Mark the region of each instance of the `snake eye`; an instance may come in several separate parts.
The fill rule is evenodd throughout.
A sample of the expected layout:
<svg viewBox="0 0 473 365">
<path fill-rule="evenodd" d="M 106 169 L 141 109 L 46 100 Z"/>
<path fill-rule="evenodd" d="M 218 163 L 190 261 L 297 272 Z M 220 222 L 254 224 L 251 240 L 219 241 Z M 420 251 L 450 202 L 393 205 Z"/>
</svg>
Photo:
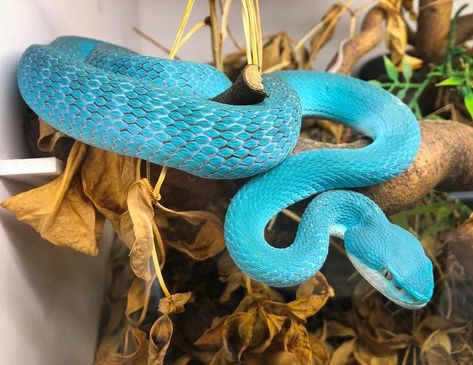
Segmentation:
<svg viewBox="0 0 473 365">
<path fill-rule="evenodd" d="M 386 268 L 382 270 L 383 275 L 387 280 L 391 280 L 392 279 L 392 275 Z"/>
</svg>

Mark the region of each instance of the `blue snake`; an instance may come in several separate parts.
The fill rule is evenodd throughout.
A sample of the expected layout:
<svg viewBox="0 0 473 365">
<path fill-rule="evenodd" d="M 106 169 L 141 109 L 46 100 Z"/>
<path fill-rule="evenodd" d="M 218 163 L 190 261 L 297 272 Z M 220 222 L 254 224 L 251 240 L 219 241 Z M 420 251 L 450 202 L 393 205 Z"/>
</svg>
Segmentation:
<svg viewBox="0 0 473 365">
<path fill-rule="evenodd" d="M 415 117 L 403 103 L 387 92 L 354 78 L 315 71 L 283 71 L 264 75 L 262 81 L 268 97 L 257 105 L 227 105 L 210 100 L 231 86 L 227 77 L 212 66 L 198 63 L 145 57 L 118 46 L 82 37 L 62 37 L 47 45 L 32 45 L 23 53 L 18 69 L 18 84 L 23 99 L 42 119 L 65 134 L 90 145 L 179 169 L 200 177 L 216 179 L 230 179 L 254 176 L 236 195 L 229 206 L 225 222 L 225 238 L 228 250 L 237 265 L 254 279 L 273 286 L 293 286 L 313 276 L 322 266 L 327 256 L 330 236 L 343 237 L 347 256 L 361 275 L 390 300 L 407 308 L 420 308 L 430 300 L 433 292 L 433 268 L 419 241 L 407 231 L 390 223 L 378 206 L 360 193 L 333 189 L 360 187 L 377 184 L 393 178 L 405 170 L 413 161 L 420 145 L 420 130 Z M 334 120 L 348 125 L 370 137 L 372 144 L 356 150 L 325 149 L 289 155 L 298 140 L 302 116 L 312 116 Z M 263 234 L 267 223 L 284 208 L 311 196 L 315 196 L 303 215 L 294 242 L 286 248 L 276 248 L 267 243 Z"/>
</svg>

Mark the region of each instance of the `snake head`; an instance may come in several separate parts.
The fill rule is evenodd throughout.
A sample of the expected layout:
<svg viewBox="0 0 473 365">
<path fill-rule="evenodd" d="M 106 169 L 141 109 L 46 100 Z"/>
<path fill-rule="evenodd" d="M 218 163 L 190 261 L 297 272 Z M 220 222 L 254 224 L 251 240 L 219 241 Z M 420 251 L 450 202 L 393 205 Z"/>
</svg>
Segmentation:
<svg viewBox="0 0 473 365">
<path fill-rule="evenodd" d="M 356 269 L 369 283 L 390 300 L 403 307 L 410 309 L 417 309 L 426 305 L 432 297 L 434 285 L 433 270 L 432 262 L 427 256 L 420 242 L 410 233 L 402 228 L 391 223 L 383 216 L 382 218 L 370 219 L 348 230 L 345 234 L 345 246 L 348 257 Z"/>
</svg>

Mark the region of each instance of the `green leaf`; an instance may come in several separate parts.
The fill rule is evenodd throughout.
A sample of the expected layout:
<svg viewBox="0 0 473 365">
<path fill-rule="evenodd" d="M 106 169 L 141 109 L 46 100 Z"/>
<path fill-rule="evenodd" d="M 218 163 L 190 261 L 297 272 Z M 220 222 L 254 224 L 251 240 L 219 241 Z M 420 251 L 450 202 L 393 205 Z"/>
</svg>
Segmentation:
<svg viewBox="0 0 473 365">
<path fill-rule="evenodd" d="M 436 86 L 457 86 L 463 84 L 464 79 L 460 77 L 456 76 L 451 76 L 444 80 L 439 83 L 436 84 Z"/>
<path fill-rule="evenodd" d="M 370 80 L 368 81 L 371 85 L 379 87 L 383 88 L 382 87 L 381 81 L 380 83 L 378 80 Z"/>
<path fill-rule="evenodd" d="M 404 100 L 404 99 L 406 96 L 407 92 L 407 88 L 406 88 L 399 90 L 397 94 L 396 95 L 400 100 Z"/>
<path fill-rule="evenodd" d="M 465 106 L 469 113 L 471 118 L 473 118 L 473 92 L 469 92 L 465 95 L 464 100 L 464 102 Z"/>
<path fill-rule="evenodd" d="M 388 76 L 392 81 L 397 82 L 398 82 L 398 71 L 397 71 L 395 66 L 391 60 L 387 57 L 385 56 L 383 56 L 384 60 L 384 65 Z"/>
<path fill-rule="evenodd" d="M 409 81 L 412 76 L 412 69 L 410 63 L 408 62 L 406 57 L 404 57 L 402 63 L 402 70 L 403 75 L 407 82 L 408 81 Z"/>
</svg>

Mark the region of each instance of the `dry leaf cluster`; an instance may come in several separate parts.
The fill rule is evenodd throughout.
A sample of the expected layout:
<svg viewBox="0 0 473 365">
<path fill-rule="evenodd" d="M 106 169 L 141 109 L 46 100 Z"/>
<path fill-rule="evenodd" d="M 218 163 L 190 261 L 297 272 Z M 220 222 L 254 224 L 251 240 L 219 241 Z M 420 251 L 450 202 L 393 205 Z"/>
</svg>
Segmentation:
<svg viewBox="0 0 473 365">
<path fill-rule="evenodd" d="M 450 253 L 450 246 L 438 237 L 430 237 L 423 242 L 435 264 L 437 282 L 434 302 L 425 309 L 412 312 L 400 308 L 386 300 L 355 273 L 336 242 L 325 268 L 330 284 L 321 272 L 297 288 L 277 291 L 247 278 L 233 263 L 224 249 L 222 221 L 228 200 L 208 181 L 208 192 L 199 191 L 197 182 L 191 178 L 183 183 L 170 172 L 163 187 L 161 168 L 91 147 L 75 141 L 70 151 L 65 172 L 52 182 L 4 201 L 2 206 L 14 212 L 19 219 L 29 224 L 51 243 L 72 248 L 85 254 L 97 255 L 105 221 L 110 221 L 117 236 L 109 261 L 111 283 L 105 306 L 96 359 L 98 365 L 153 364 L 290 364 L 338 365 L 347 364 L 473 364 L 473 290 L 471 274 Z M 351 17 L 351 29 L 346 42 L 341 44 L 331 66 L 345 73 L 379 41 L 380 29 L 386 29 L 384 34 L 394 62 L 399 64 L 406 55 L 408 35 L 401 8 L 415 17 L 412 1 L 384 0 L 368 3 L 376 6 L 368 14 L 359 34 L 355 34 L 356 16 L 363 6 L 352 8 L 354 1 L 349 0 L 331 7 L 317 25 L 299 42 L 284 33 L 267 36 L 262 51 L 262 70 L 268 72 L 283 69 L 309 69 L 322 48 L 331 40 L 341 18 L 347 15 Z M 215 1 L 210 1 L 211 18 L 199 24 L 198 30 L 210 24 L 215 63 L 234 79 L 246 64 L 247 53 L 242 49 L 223 58 L 221 54 L 221 42 L 231 33 L 226 22 L 231 0 L 222 1 L 222 21 L 218 30 Z M 332 142 L 346 142 L 352 132 L 328 121 L 307 122 L 303 132 L 304 136 Z M 293 214 L 273 221 L 268 234 L 275 240 L 286 240 L 294 229 Z M 38 146 L 42 151 L 51 151 L 63 135 L 41 122 Z M 470 232 L 472 223 L 471 219 L 463 225 L 463 232 Z M 408 56 L 408 61 L 418 67 L 421 60 Z"/>
</svg>

